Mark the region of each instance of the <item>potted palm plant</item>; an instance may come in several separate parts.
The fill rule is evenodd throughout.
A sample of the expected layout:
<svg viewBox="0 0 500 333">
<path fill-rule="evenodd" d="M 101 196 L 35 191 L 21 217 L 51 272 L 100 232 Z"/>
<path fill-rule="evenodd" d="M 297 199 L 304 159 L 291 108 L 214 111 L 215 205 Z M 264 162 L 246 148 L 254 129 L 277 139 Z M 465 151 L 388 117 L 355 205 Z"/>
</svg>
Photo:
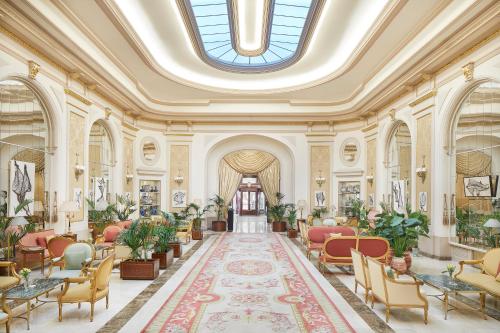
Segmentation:
<svg viewBox="0 0 500 333">
<path fill-rule="evenodd" d="M 119 221 L 129 221 L 129 217 L 136 211 L 136 207 L 135 209 L 136 203 L 132 200 L 130 199 L 125 196 L 118 195 L 117 198 L 117 205 L 113 206 L 112 209 Z"/>
<path fill-rule="evenodd" d="M 182 255 L 182 246 L 176 235 L 177 235 L 177 231 L 181 224 L 185 221 L 186 217 L 183 212 L 179 213 L 173 213 L 162 211 L 161 213 L 164 219 L 168 225 L 172 227 L 175 232 L 169 241 L 168 246 L 173 249 L 174 258 L 180 258 Z"/>
<path fill-rule="evenodd" d="M 114 219 L 115 213 L 114 211 L 116 208 L 114 204 L 108 204 L 104 210 L 98 210 L 95 205 L 94 201 L 86 197 L 86 199 L 88 206 L 88 216 L 89 224 L 92 225 L 92 236 L 94 240 L 101 236 L 104 230 L 107 225 L 112 223 Z"/>
<path fill-rule="evenodd" d="M 155 226 L 154 233 L 155 238 L 154 241 L 154 251 L 152 255 L 152 259 L 158 259 L 160 269 L 165 269 L 173 263 L 174 257 L 174 251 L 169 245 L 170 241 L 175 240 L 176 228 L 165 223 L 161 223 Z"/>
<path fill-rule="evenodd" d="M 295 228 L 297 217 L 297 209 L 296 209 L 294 204 L 290 204 L 288 207 L 288 213 L 287 218 L 289 226 L 288 231 L 288 237 L 291 238 L 297 238 L 297 231 Z"/>
<path fill-rule="evenodd" d="M 213 198 L 209 200 L 214 204 L 212 205 L 214 208 L 217 216 L 217 220 L 212 222 L 212 230 L 218 232 L 222 231 L 226 231 L 227 227 L 226 225 L 226 221 L 224 218 L 226 208 L 225 201 L 221 196 L 216 194 Z"/>
<path fill-rule="evenodd" d="M 206 212 L 210 210 L 212 206 L 208 205 L 204 207 L 203 208 L 198 205 L 194 203 L 190 203 L 187 208 L 187 213 L 194 218 L 192 220 L 193 224 L 192 225 L 191 236 L 193 240 L 202 240 L 203 238 L 203 232 L 201 229 L 202 220 Z"/>
<path fill-rule="evenodd" d="M 275 193 L 276 199 L 276 205 L 271 205 L 268 209 L 268 214 L 272 221 L 272 232 L 283 232 L 287 231 L 286 222 L 284 219 L 287 209 L 288 205 L 282 202 L 285 195 L 279 192 Z"/>
<path fill-rule="evenodd" d="M 159 259 L 148 259 L 148 252 L 153 246 L 156 225 L 152 223 L 142 222 L 141 224 L 140 220 L 136 220 L 132 224 L 129 229 L 125 229 L 120 235 L 118 239 L 119 243 L 129 247 L 131 250 L 131 259 L 120 262 L 120 278 L 126 280 L 155 280 L 159 273 Z"/>
<path fill-rule="evenodd" d="M 321 219 L 323 215 L 324 214 L 328 213 L 328 209 L 326 207 L 323 207 L 319 208 L 314 208 L 311 213 L 311 214 L 313 217 L 313 225 L 320 225 L 322 224 Z"/>
<path fill-rule="evenodd" d="M 3 253 L 7 261 L 12 257 L 15 257 L 16 247 L 18 241 L 28 233 L 35 231 L 35 225 L 28 216 L 27 220 L 29 223 L 23 226 L 22 225 L 16 226 L 11 226 L 11 223 L 14 217 L 10 217 L 2 215 L 0 218 L 0 248 L 4 248 Z M 27 206 L 31 203 L 31 200 L 24 200 L 14 209 L 15 215 L 16 215 Z"/>
</svg>

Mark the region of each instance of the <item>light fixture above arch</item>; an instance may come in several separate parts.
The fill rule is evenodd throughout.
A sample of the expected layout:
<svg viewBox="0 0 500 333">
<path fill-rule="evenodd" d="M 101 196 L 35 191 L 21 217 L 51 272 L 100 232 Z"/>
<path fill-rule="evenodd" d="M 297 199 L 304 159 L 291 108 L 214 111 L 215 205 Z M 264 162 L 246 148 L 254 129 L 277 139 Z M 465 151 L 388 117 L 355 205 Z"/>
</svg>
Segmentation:
<svg viewBox="0 0 500 333">
<path fill-rule="evenodd" d="M 214 67 L 221 70 L 233 72 L 256 73 L 275 71 L 289 66 L 298 61 L 305 52 L 325 0 L 257 0 L 253 1 L 237 0 L 176 0 L 181 12 L 195 50 L 202 60 Z"/>
</svg>

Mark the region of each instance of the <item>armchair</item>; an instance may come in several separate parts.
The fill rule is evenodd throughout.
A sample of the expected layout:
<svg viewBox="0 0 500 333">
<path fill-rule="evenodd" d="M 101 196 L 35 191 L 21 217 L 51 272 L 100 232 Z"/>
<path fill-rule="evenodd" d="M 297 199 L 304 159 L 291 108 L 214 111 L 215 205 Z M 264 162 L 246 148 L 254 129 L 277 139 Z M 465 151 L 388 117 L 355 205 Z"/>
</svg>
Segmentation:
<svg viewBox="0 0 500 333">
<path fill-rule="evenodd" d="M 177 231 L 176 235 L 178 239 L 179 238 L 184 238 L 186 244 L 188 244 L 190 241 L 192 236 L 191 235 L 192 231 L 193 221 L 190 221 L 187 227 L 187 230 L 185 231 Z"/>
<path fill-rule="evenodd" d="M 464 260 L 459 262 L 460 266 L 460 271 L 454 276 L 459 280 L 474 285 L 487 291 L 491 295 L 497 298 L 500 298 L 500 248 L 494 248 L 487 252 L 482 259 L 476 260 Z M 479 265 L 482 270 L 475 272 L 464 272 L 464 265 Z"/>
<path fill-rule="evenodd" d="M 427 298 L 424 292 L 420 290 L 420 286 L 424 284 L 420 281 L 414 280 L 415 281 L 400 280 L 389 278 L 386 273 L 383 264 L 376 260 L 370 257 L 366 257 L 372 293 L 372 309 L 376 299 L 386 305 L 386 322 L 389 322 L 390 308 L 400 307 L 401 308 L 424 308 L 424 323 L 427 324 L 428 312 L 428 303 Z"/>
<path fill-rule="evenodd" d="M 68 246 L 61 257 L 57 257 L 51 260 L 50 264 L 48 277 L 55 278 L 62 278 L 77 277 L 82 274 L 82 270 L 90 266 L 95 257 L 95 249 L 91 244 L 84 242 L 78 242 Z M 60 267 L 61 271 L 53 272 L 53 267 L 57 265 Z"/>
<path fill-rule="evenodd" d="M 50 263 L 54 258 L 62 257 L 65 249 L 70 245 L 76 242 L 72 239 L 68 237 L 60 236 L 56 236 L 52 238 L 47 242 L 47 247 L 49 254 L 49 259 Z M 54 266 L 62 267 L 63 263 L 61 262 L 56 262 L 58 263 L 53 263 L 53 267 Z"/>
<path fill-rule="evenodd" d="M 9 276 L 0 276 L 0 291 L 9 289 L 10 288 L 19 284 L 21 280 L 20 276 L 16 273 L 16 263 L 7 261 L 0 261 L 0 267 L 6 268 L 9 272 Z"/>
<path fill-rule="evenodd" d="M 1 299 L 0 321 L 0 324 L 5 324 L 6 329 L 6 333 L 10 333 L 10 323 L 12 316 L 10 309 L 7 307 L 4 296 L 2 295 L 0 299 Z"/>
<path fill-rule="evenodd" d="M 352 248 L 351 249 L 351 254 L 354 271 L 355 281 L 355 293 L 357 293 L 357 288 L 360 284 L 365 290 L 365 303 L 367 303 L 370 290 L 371 290 L 371 286 L 369 274 L 365 256 L 360 252 Z"/>
<path fill-rule="evenodd" d="M 65 284 L 62 292 L 57 296 L 59 312 L 58 320 L 62 322 L 62 305 L 65 303 L 84 303 L 88 302 L 91 304 L 90 321 L 93 322 L 94 310 L 94 304 L 101 299 L 106 298 L 106 310 L 109 306 L 109 283 L 113 266 L 114 258 L 114 253 L 105 259 L 95 268 L 87 268 L 88 275 L 81 277 L 75 277 L 65 278 Z"/>
</svg>

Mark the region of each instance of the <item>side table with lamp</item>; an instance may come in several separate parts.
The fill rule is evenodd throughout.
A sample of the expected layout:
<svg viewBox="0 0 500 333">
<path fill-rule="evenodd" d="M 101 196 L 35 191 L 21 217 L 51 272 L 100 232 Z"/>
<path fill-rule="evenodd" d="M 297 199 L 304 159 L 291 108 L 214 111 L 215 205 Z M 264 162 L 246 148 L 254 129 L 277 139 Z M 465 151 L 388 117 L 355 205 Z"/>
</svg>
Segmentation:
<svg viewBox="0 0 500 333">
<path fill-rule="evenodd" d="M 66 233 L 62 236 L 69 237 L 70 237 L 76 240 L 76 234 L 74 234 L 71 230 L 71 220 L 75 217 L 75 213 L 80 211 L 80 209 L 75 201 L 64 201 L 59 207 L 59 211 L 65 213 L 66 218 L 68 221 L 68 228 L 64 230 L 66 230 Z"/>
</svg>

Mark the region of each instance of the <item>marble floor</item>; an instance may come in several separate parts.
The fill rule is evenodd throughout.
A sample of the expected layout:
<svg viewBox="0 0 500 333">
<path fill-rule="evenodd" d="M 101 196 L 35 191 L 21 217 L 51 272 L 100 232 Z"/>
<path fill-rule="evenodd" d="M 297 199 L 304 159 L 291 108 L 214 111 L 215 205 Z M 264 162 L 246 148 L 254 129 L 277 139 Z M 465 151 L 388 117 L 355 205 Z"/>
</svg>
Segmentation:
<svg viewBox="0 0 500 333">
<path fill-rule="evenodd" d="M 234 233 L 264 233 L 268 231 L 267 215 L 253 216 L 243 216 L 235 215 L 234 220 Z"/>
</svg>

